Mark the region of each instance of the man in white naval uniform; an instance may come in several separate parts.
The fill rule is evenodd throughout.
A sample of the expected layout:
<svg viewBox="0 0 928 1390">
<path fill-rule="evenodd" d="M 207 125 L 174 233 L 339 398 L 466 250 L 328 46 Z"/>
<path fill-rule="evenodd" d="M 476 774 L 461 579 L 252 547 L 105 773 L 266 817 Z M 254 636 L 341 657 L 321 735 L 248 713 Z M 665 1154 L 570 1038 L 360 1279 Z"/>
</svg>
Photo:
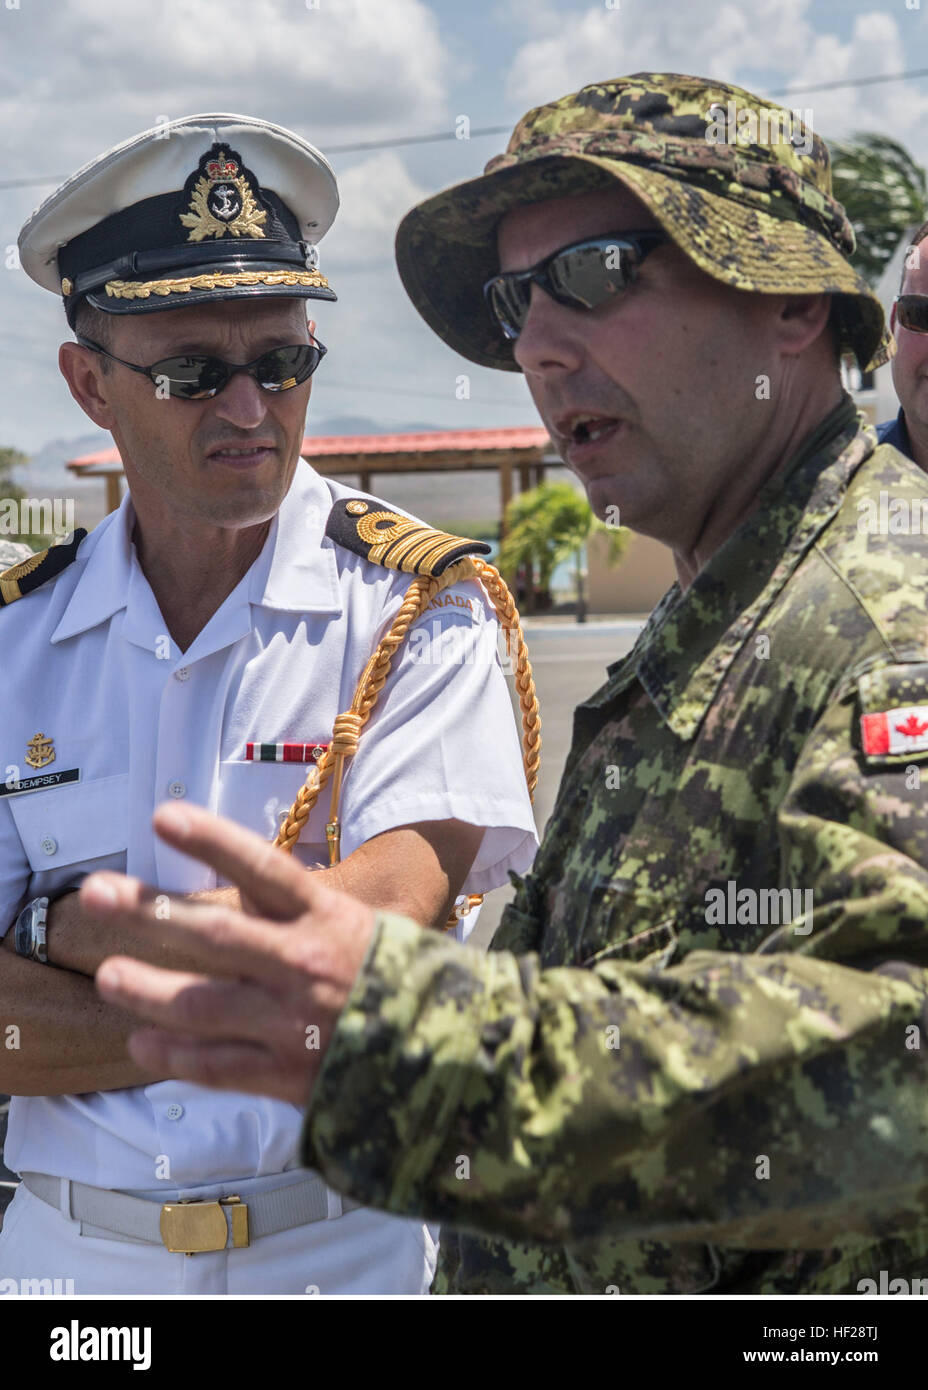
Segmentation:
<svg viewBox="0 0 928 1390">
<path fill-rule="evenodd" d="M 119 868 L 169 892 L 239 900 L 197 861 L 168 847 L 151 832 L 152 808 L 167 796 L 209 807 L 272 839 L 337 715 L 348 708 L 364 665 L 395 615 L 412 576 L 387 570 L 325 535 L 334 503 L 362 495 L 318 476 L 299 456 L 312 373 L 323 354 L 300 300 L 333 297 L 313 251 L 338 208 L 333 173 L 318 151 L 288 131 L 243 117 L 209 115 L 143 134 L 82 170 L 39 209 L 21 235 L 22 265 L 43 286 L 61 292 L 78 342 L 63 345 L 59 362 L 75 399 L 119 444 L 129 487 L 121 507 L 92 532 L 0 577 L 0 628 L 8 652 L 0 760 L 0 1003 L 0 1089 L 13 1095 L 5 1162 L 23 1177 L 0 1234 L 0 1279 L 72 1279 L 74 1293 L 426 1293 L 435 1265 L 434 1229 L 347 1203 L 297 1163 L 302 1110 L 286 1102 L 218 1092 L 142 1071 L 125 1052 L 132 1019 L 95 996 L 92 975 L 114 949 L 158 964 L 185 963 L 151 937 L 126 940 L 83 912 L 74 889 L 93 869 Z M 536 844 L 514 720 L 496 649 L 492 608 L 474 582 L 447 589 L 455 601 L 427 610 L 402 649 L 345 773 L 341 797 L 341 862 L 318 876 L 363 901 L 442 926 L 458 894 L 483 892 L 529 866 Z M 325 860 L 326 791 L 293 850 L 309 870 Z"/>
</svg>

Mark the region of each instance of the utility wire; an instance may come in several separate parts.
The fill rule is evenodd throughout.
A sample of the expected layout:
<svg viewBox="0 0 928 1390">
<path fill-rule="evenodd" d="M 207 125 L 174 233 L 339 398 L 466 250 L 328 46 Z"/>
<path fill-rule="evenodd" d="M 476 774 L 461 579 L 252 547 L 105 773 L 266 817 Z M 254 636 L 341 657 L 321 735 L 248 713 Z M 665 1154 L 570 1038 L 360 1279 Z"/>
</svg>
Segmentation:
<svg viewBox="0 0 928 1390">
<path fill-rule="evenodd" d="M 848 90 L 895 81 L 928 78 L 928 68 L 887 74 L 828 82 L 798 87 L 791 86 L 769 91 L 771 97 L 832 90 Z M 343 144 L 326 145 L 326 154 L 353 153 L 457 140 L 456 131 L 443 131 L 429 134 L 398 136 L 387 139 Z M 60 184 L 68 175 L 56 174 L 0 181 L 0 191 L 21 187 Z M 470 139 L 511 133 L 513 124 L 475 128 L 468 133 Z"/>
</svg>

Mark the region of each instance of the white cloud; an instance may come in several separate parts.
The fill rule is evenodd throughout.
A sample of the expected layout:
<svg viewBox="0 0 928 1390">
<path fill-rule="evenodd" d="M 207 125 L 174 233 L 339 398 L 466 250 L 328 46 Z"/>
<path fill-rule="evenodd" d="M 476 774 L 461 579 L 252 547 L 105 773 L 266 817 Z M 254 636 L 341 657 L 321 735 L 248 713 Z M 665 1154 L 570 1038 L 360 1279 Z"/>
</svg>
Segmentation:
<svg viewBox="0 0 928 1390">
<path fill-rule="evenodd" d="M 340 208 L 336 221 L 322 248 L 327 266 L 393 264 L 393 247 L 396 228 L 402 216 L 429 192 L 414 181 L 399 155 L 393 151 L 383 151 L 358 163 L 339 175 Z"/>
<path fill-rule="evenodd" d="M 20 0 L 20 10 L 8 11 L 0 0 L 0 126 L 4 134 L 3 179 L 46 173 L 64 174 L 166 115 L 172 118 L 210 109 L 254 113 L 296 129 L 331 156 L 343 194 L 340 215 L 320 250 L 340 302 L 319 305 L 320 334 L 332 350 L 318 377 L 315 414 L 370 413 L 387 420 L 434 419 L 435 423 L 505 424 L 534 418 L 521 378 L 469 367 L 432 334 L 408 303 L 391 260 L 395 226 L 410 206 L 437 187 L 471 175 L 506 142 L 415 147 L 346 156 L 330 153 L 333 145 L 450 128 L 456 112 L 470 112 L 474 125 L 491 124 L 591 82 L 639 70 L 698 72 L 762 91 L 920 67 L 928 28 L 928 0 L 917 10 L 873 0 L 620 0 L 618 10 L 596 0 L 481 0 L 471 11 L 457 0 L 320 0 L 316 11 L 301 0 L 85 0 Z M 4 422 L 1 442 L 36 448 L 52 436 L 86 434 L 88 427 L 55 369 L 55 349 L 64 333 L 60 303 L 31 284 L 22 272 L 0 271 L 0 405 Z M 780 98 L 786 106 L 813 107 L 813 126 L 827 137 L 872 128 L 901 139 L 921 162 L 927 162 L 928 83 L 912 81 L 834 93 L 803 93 Z M 5 193 L 0 204 L 0 252 L 13 241 L 23 220 L 51 187 Z M 473 375 L 472 400 L 445 407 L 461 370 Z"/>
<path fill-rule="evenodd" d="M 800 88 L 802 84 L 865 78 L 904 71 L 913 67 L 913 39 L 924 34 L 924 16 L 902 10 L 898 16 L 871 11 L 856 17 L 850 39 L 845 43 L 825 34 L 816 38 L 790 77 L 790 84 Z M 921 164 L 926 162 L 923 134 L 928 113 L 928 86 L 916 80 L 892 82 L 786 98 L 787 103 L 812 106 L 814 129 L 826 137 L 844 137 L 857 130 L 876 130 L 902 141 Z"/>
<path fill-rule="evenodd" d="M 546 0 L 539 16 L 537 37 L 530 38 L 517 52 L 511 66 L 507 86 L 509 97 L 522 108 L 568 93 L 583 84 L 647 70 L 705 74 L 730 80 L 737 69 L 790 63 L 814 34 L 805 15 L 811 0 L 779 0 L 778 5 L 745 13 L 741 6 L 693 0 L 687 5 L 657 5 L 649 8 L 624 0 L 618 9 L 587 3 L 565 14 L 561 8 L 557 28 L 551 25 L 550 0 Z"/>
<path fill-rule="evenodd" d="M 433 127 L 447 120 L 446 93 L 450 60 L 435 15 L 423 0 L 318 0 L 319 9 L 308 9 L 303 0 L 194 0 L 123 0 L 117 10 L 109 0 L 55 0 L 54 43 L 48 43 L 49 17 L 37 0 L 22 0 L 22 9 L 0 17 L 3 56 L 0 62 L 0 123 L 12 135 L 10 172 L 66 172 L 113 144 L 155 124 L 156 119 L 219 110 L 262 115 L 299 131 L 318 143 Z"/>
<path fill-rule="evenodd" d="M 568 93 L 585 84 L 644 70 L 701 74 L 754 89 L 793 87 L 796 93 L 776 98 L 785 105 L 813 109 L 813 127 L 827 138 L 863 128 L 881 130 L 903 141 L 923 160 L 923 131 L 928 112 L 928 91 L 923 83 L 908 81 L 835 92 L 802 92 L 803 85 L 903 71 L 916 65 L 913 56 L 928 27 L 928 10 L 907 10 L 901 2 L 893 12 L 870 10 L 856 16 L 849 40 L 812 27 L 812 0 L 778 0 L 777 5 L 745 6 L 693 0 L 686 6 L 657 4 L 646 8 L 632 0 L 621 0 L 619 9 L 607 9 L 605 4 L 584 4 L 566 13 L 560 4 L 556 12 L 551 0 L 541 0 L 534 19 L 534 5 L 522 4 L 523 30 L 530 35 L 514 54 L 506 84 L 508 97 L 519 112 Z M 747 77 L 762 71 L 772 79 L 761 86 Z"/>
</svg>

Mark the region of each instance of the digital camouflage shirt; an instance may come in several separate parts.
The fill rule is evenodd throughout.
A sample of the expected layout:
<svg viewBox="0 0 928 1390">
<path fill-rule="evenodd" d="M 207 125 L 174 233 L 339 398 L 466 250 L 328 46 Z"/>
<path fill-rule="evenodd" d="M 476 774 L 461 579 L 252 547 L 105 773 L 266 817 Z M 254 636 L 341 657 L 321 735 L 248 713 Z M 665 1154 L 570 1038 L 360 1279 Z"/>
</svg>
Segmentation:
<svg viewBox="0 0 928 1390">
<path fill-rule="evenodd" d="M 758 507 L 682 593 L 675 584 L 656 609 L 633 650 L 575 715 L 573 743 L 542 847 L 485 957 L 384 913 L 324 1063 L 304 1129 L 302 1160 L 363 1203 L 444 1222 L 438 1292 L 858 1292 L 858 1279 L 928 1274 L 928 533 L 927 479 L 911 461 L 877 440 L 846 399 L 760 492 Z"/>
</svg>

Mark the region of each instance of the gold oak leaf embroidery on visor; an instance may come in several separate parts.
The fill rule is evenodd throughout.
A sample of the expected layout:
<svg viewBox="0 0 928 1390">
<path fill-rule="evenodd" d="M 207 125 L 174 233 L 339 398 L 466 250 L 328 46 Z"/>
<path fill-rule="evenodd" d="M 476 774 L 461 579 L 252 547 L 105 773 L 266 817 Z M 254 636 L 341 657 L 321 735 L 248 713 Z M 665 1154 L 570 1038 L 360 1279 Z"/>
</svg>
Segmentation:
<svg viewBox="0 0 928 1390">
<path fill-rule="evenodd" d="M 122 299 L 147 298 L 153 294 L 164 295 L 200 290 L 231 288 L 241 285 L 297 285 L 318 288 L 330 288 L 327 279 L 319 271 L 282 271 L 248 272 L 206 273 L 194 276 L 143 282 L 114 280 L 106 283 L 105 289 L 108 296 Z"/>
</svg>

